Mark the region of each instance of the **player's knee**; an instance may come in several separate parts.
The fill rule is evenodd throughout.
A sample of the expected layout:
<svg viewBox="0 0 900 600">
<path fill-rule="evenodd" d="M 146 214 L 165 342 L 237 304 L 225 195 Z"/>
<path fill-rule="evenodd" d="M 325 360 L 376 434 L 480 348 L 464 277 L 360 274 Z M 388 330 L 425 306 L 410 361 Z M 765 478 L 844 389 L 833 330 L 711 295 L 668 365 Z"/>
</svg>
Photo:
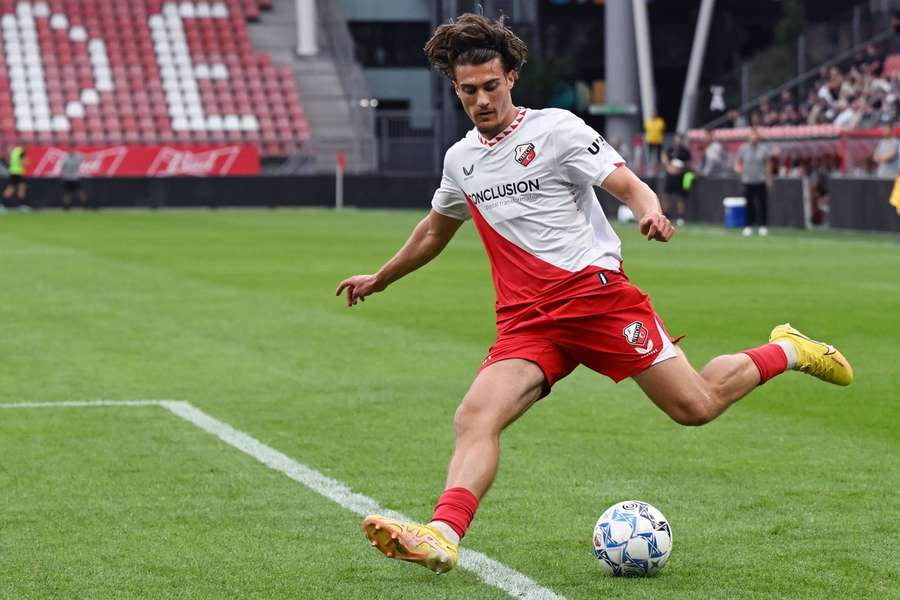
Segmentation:
<svg viewBox="0 0 900 600">
<path fill-rule="evenodd" d="M 679 424 L 686 426 L 701 426 L 707 424 L 715 418 L 716 414 L 712 402 L 709 402 L 707 398 L 703 397 L 690 402 L 685 403 L 669 413 L 670 417 Z"/>
<path fill-rule="evenodd" d="M 499 431 L 500 427 L 495 421 L 490 412 L 485 410 L 479 404 L 472 402 L 467 402 L 464 400 L 457 409 L 454 418 L 454 425 L 455 433 L 457 438 L 481 434 L 488 434 L 495 430 Z"/>
</svg>

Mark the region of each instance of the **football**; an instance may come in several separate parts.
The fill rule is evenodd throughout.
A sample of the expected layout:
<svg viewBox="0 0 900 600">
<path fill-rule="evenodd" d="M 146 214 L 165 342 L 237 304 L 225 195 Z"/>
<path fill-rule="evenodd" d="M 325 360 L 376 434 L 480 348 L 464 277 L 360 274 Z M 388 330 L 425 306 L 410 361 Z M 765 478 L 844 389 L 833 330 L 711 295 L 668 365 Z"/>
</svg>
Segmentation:
<svg viewBox="0 0 900 600">
<path fill-rule="evenodd" d="M 648 503 L 640 501 L 624 501 L 611 506 L 604 512 L 595 525 L 593 537 L 594 552 L 602 569 L 608 573 L 617 576 L 653 576 L 667 563 L 672 547 L 672 531 L 667 519 L 658 509 Z"/>
</svg>

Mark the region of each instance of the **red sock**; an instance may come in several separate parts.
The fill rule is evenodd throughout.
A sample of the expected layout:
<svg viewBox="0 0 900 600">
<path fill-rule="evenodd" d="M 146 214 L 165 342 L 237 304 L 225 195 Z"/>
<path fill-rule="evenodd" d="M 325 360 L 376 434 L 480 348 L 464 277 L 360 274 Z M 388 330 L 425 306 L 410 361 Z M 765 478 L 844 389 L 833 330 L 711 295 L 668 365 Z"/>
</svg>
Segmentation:
<svg viewBox="0 0 900 600">
<path fill-rule="evenodd" d="M 436 506 L 433 516 L 431 521 L 442 521 L 452 528 L 462 540 L 475 514 L 479 502 L 477 497 L 468 489 L 461 487 L 446 489 L 442 494 Z"/>
<path fill-rule="evenodd" d="M 787 368 L 788 361 L 785 352 L 779 345 L 770 343 L 759 347 L 743 351 L 743 353 L 749 356 L 757 368 L 760 374 L 760 380 L 759 385 L 761 385 L 770 379 L 784 372 Z"/>
</svg>

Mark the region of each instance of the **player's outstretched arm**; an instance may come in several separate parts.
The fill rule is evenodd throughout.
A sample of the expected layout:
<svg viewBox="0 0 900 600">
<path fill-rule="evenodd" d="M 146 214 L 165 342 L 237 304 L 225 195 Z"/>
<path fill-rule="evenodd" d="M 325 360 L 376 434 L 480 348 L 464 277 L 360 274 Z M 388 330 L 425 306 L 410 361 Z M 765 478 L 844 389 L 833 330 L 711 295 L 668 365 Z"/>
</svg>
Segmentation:
<svg viewBox="0 0 900 600">
<path fill-rule="evenodd" d="M 427 216 L 416 226 L 408 240 L 401 248 L 377 273 L 357 275 L 342 280 L 336 290 L 337 297 L 346 289 L 347 306 L 352 306 L 364 300 L 366 296 L 382 291 L 390 284 L 407 274 L 425 265 L 440 253 L 455 234 L 463 222 L 431 210 Z"/>
<path fill-rule="evenodd" d="M 641 233 L 649 240 L 655 240 L 663 242 L 669 241 L 674 234 L 674 228 L 668 219 L 662 214 L 658 198 L 651 188 L 634 174 L 631 170 L 624 166 L 620 166 L 607 176 L 602 183 L 602 187 L 628 206 L 637 219 Z"/>
</svg>

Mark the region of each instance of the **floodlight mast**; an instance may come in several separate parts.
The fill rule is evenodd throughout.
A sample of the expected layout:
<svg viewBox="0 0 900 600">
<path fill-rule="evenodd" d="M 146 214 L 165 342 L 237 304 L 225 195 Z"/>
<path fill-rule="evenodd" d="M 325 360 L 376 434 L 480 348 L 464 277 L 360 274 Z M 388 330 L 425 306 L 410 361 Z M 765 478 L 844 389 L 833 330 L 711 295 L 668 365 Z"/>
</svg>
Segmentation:
<svg viewBox="0 0 900 600">
<path fill-rule="evenodd" d="M 705 55 L 705 51 L 715 5 L 715 0 L 702 0 L 693 42 L 689 65 L 682 97 L 677 126 L 677 131 L 683 132 L 692 127 L 697 95 L 697 89 Z"/>
<path fill-rule="evenodd" d="M 638 115 L 639 95 L 638 73 L 636 57 L 636 48 L 631 4 L 629 0 L 607 0 L 604 7 L 605 15 L 604 36 L 605 58 L 605 86 L 603 103 L 617 110 L 607 112 L 605 134 L 609 139 L 617 137 L 629 144 L 640 131 Z"/>
<path fill-rule="evenodd" d="M 649 33 L 649 27 L 646 6 L 646 0 L 632 0 L 633 19 L 637 54 L 640 85 L 641 105 L 644 120 L 648 118 L 657 111 L 651 47 Z"/>
</svg>

